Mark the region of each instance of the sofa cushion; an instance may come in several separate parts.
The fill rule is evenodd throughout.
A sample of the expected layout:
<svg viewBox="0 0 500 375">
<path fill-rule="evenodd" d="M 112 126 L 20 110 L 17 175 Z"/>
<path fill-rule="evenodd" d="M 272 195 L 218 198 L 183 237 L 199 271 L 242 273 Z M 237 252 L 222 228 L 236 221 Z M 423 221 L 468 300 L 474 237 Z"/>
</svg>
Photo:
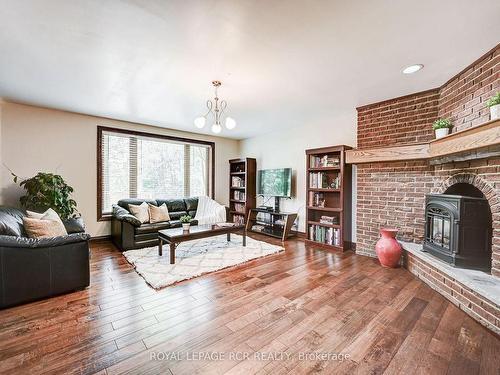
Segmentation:
<svg viewBox="0 0 500 375">
<path fill-rule="evenodd" d="M 189 212 L 188 210 L 188 215 L 190 215 L 193 219 L 195 216 L 197 211 L 195 210 L 190 210 Z"/>
<path fill-rule="evenodd" d="M 153 223 L 166 222 L 170 220 L 168 209 L 165 203 L 161 204 L 158 208 L 158 206 L 152 205 L 148 205 L 149 207 L 149 211 L 150 223 Z"/>
<path fill-rule="evenodd" d="M 20 237 L 25 235 L 23 224 L 23 217 L 26 215 L 20 210 L 15 208 L 7 207 L 0 207 L 0 235 L 15 236 Z"/>
<path fill-rule="evenodd" d="M 166 229 L 170 227 L 170 222 L 161 222 L 159 223 L 147 223 L 135 228 L 135 234 L 139 234 L 152 233 L 158 232 L 159 230 Z"/>
<path fill-rule="evenodd" d="M 181 224 L 180 220 L 171 220 L 169 223 L 171 228 L 177 228 L 182 226 L 182 222 Z M 198 221 L 196 220 L 192 220 L 190 224 L 193 226 L 196 225 L 198 225 Z"/>
<path fill-rule="evenodd" d="M 182 226 L 182 222 L 181 224 L 180 220 L 171 220 L 170 223 L 170 227 L 173 228 L 177 228 Z"/>
<path fill-rule="evenodd" d="M 59 215 L 54 209 L 50 208 L 45 211 L 46 212 L 40 213 L 39 213 L 32 211 L 27 210 L 26 213 L 28 218 L 42 220 L 49 220 L 58 222 L 60 225 L 60 233 L 57 235 L 64 235 L 68 234 L 66 230 L 65 226 Z M 44 237 L 48 237 L 46 236 L 41 236 Z"/>
<path fill-rule="evenodd" d="M 65 228 L 61 221 L 44 219 L 39 219 L 24 217 L 23 222 L 25 230 L 30 238 L 47 238 L 58 237 L 68 235 Z"/>
<path fill-rule="evenodd" d="M 198 206 L 198 198 L 194 197 L 196 198 L 186 198 L 184 199 L 186 207 L 187 212 L 192 211 L 196 211 Z"/>
<path fill-rule="evenodd" d="M 170 219 L 173 220 L 178 220 L 181 219 L 179 218 L 188 214 L 187 211 L 179 211 L 175 212 L 169 212 Z"/>
<path fill-rule="evenodd" d="M 139 205 L 129 204 L 129 208 L 132 215 L 133 215 L 142 223 L 147 223 L 150 221 L 149 206 L 146 202 L 143 202 L 143 203 Z"/>
<path fill-rule="evenodd" d="M 144 202 L 155 205 L 157 205 L 156 200 L 147 199 L 130 198 L 126 199 L 118 200 L 117 205 L 125 209 L 130 212 L 129 205 L 129 204 L 136 205 L 140 205 Z"/>
<path fill-rule="evenodd" d="M 164 203 L 166 204 L 168 209 L 169 213 L 173 212 L 182 211 L 186 211 L 186 206 L 184 200 L 185 199 L 167 199 L 169 200 L 161 199 L 156 199 L 157 205 L 161 205 Z"/>
</svg>

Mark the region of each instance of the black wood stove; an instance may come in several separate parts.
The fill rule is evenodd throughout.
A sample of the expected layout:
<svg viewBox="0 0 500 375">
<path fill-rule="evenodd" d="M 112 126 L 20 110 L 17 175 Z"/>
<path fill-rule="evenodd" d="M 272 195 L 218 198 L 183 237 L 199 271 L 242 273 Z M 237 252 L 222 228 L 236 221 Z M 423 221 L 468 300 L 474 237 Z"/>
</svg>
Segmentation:
<svg viewBox="0 0 500 375">
<path fill-rule="evenodd" d="M 459 195 L 437 194 L 428 194 L 426 198 L 426 205 L 425 216 L 426 220 L 423 250 L 428 252 L 454 266 L 466 268 L 483 269 L 489 270 L 491 266 L 491 215 L 487 199 Z"/>
</svg>

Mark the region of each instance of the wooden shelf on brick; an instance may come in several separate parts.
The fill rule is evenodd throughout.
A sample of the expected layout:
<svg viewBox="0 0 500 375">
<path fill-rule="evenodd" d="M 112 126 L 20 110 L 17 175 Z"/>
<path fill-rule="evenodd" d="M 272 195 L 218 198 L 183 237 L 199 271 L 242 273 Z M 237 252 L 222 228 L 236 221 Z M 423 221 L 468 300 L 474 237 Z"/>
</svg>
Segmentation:
<svg viewBox="0 0 500 375">
<path fill-rule="evenodd" d="M 229 197 L 230 201 L 229 214 L 229 219 L 231 222 L 235 222 L 243 224 L 247 222 L 248 213 L 251 208 L 255 208 L 256 202 L 256 159 L 252 158 L 244 158 L 242 159 L 235 159 L 229 160 L 230 173 L 229 174 Z"/>
<path fill-rule="evenodd" d="M 463 153 L 500 145 L 500 120 L 493 120 L 480 125 L 456 132 L 442 138 L 433 140 L 429 142 L 403 145 L 392 145 L 388 147 L 364 148 L 347 151 L 346 156 L 347 163 L 352 164 L 357 164 L 388 161 L 431 160 L 446 157 L 455 157 Z"/>
<path fill-rule="evenodd" d="M 345 163 L 345 154 L 351 147 L 343 145 L 306 150 L 306 242 L 324 248 L 344 251 L 351 248 L 351 227 L 352 177 L 351 166 Z"/>
</svg>

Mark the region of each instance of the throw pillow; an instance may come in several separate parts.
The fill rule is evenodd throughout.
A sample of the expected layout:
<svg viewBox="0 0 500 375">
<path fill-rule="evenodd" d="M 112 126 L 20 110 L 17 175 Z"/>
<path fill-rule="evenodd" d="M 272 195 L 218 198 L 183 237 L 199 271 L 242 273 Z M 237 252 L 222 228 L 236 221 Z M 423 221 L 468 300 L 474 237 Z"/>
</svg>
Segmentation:
<svg viewBox="0 0 500 375">
<path fill-rule="evenodd" d="M 64 224 L 61 219 L 57 212 L 51 208 L 49 208 L 43 213 L 38 213 L 31 211 L 27 211 L 28 218 L 36 219 L 41 220 L 54 221 L 58 223 L 59 225 L 58 233 L 62 233 L 57 235 L 66 235 L 68 234 L 64 225 Z"/>
<path fill-rule="evenodd" d="M 67 234 L 65 228 L 61 223 L 56 220 L 36 219 L 34 218 L 24 217 L 23 220 L 24 229 L 30 238 L 47 238 L 54 237 L 63 236 Z"/>
<path fill-rule="evenodd" d="M 140 205 L 135 205 L 129 204 L 129 208 L 131 213 L 142 223 L 146 223 L 150 221 L 148 205 L 145 201 Z"/>
<path fill-rule="evenodd" d="M 169 214 L 168 209 L 165 203 L 163 203 L 160 207 L 150 204 L 149 205 L 149 209 L 150 223 L 156 223 L 161 222 L 170 221 L 170 217 Z"/>
<path fill-rule="evenodd" d="M 40 219 L 44 216 L 47 211 L 46 211 L 43 213 L 39 213 L 32 211 L 27 210 L 26 213 L 29 218 Z"/>
</svg>

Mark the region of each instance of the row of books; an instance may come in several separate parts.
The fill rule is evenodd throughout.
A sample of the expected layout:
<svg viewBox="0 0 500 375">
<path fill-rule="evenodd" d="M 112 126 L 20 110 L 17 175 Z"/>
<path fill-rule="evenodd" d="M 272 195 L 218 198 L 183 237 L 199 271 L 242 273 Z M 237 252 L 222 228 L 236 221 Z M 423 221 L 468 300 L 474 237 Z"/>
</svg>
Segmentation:
<svg viewBox="0 0 500 375">
<path fill-rule="evenodd" d="M 313 241 L 324 243 L 329 245 L 340 246 L 340 230 L 336 228 L 329 228 L 317 225 L 310 225 L 309 230 L 309 239 Z"/>
<path fill-rule="evenodd" d="M 326 216 L 324 215 L 320 217 L 320 223 L 324 224 L 328 224 L 332 225 L 335 224 L 339 224 L 339 220 L 338 217 L 334 216 Z"/>
<path fill-rule="evenodd" d="M 234 203 L 234 211 L 241 212 L 241 213 L 245 213 L 245 205 L 241 203 Z"/>
<path fill-rule="evenodd" d="M 340 164 L 340 157 L 336 156 L 325 155 L 321 157 L 317 156 L 310 156 L 310 167 L 312 168 L 327 167 L 338 167 Z"/>
<path fill-rule="evenodd" d="M 237 200 L 244 201 L 246 200 L 246 196 L 244 191 L 234 191 L 233 194 L 233 199 Z"/>
<path fill-rule="evenodd" d="M 321 172 L 311 173 L 310 171 L 309 176 L 309 182 L 310 188 L 328 188 L 328 177 L 326 173 L 325 172 Z"/>
<path fill-rule="evenodd" d="M 331 179 L 327 173 L 323 172 L 309 172 L 309 188 L 324 188 L 339 189 L 340 185 L 341 179 L 338 173 L 335 178 Z"/>
<path fill-rule="evenodd" d="M 325 202 L 324 193 L 319 193 L 310 191 L 309 194 L 308 206 L 319 207 L 325 207 Z"/>
<path fill-rule="evenodd" d="M 244 225 L 245 223 L 245 217 L 242 215 L 233 215 L 233 223 L 234 223 L 238 225 Z"/>
<path fill-rule="evenodd" d="M 243 178 L 235 176 L 234 175 L 231 179 L 231 186 L 234 187 L 245 187 L 245 181 Z"/>
</svg>

